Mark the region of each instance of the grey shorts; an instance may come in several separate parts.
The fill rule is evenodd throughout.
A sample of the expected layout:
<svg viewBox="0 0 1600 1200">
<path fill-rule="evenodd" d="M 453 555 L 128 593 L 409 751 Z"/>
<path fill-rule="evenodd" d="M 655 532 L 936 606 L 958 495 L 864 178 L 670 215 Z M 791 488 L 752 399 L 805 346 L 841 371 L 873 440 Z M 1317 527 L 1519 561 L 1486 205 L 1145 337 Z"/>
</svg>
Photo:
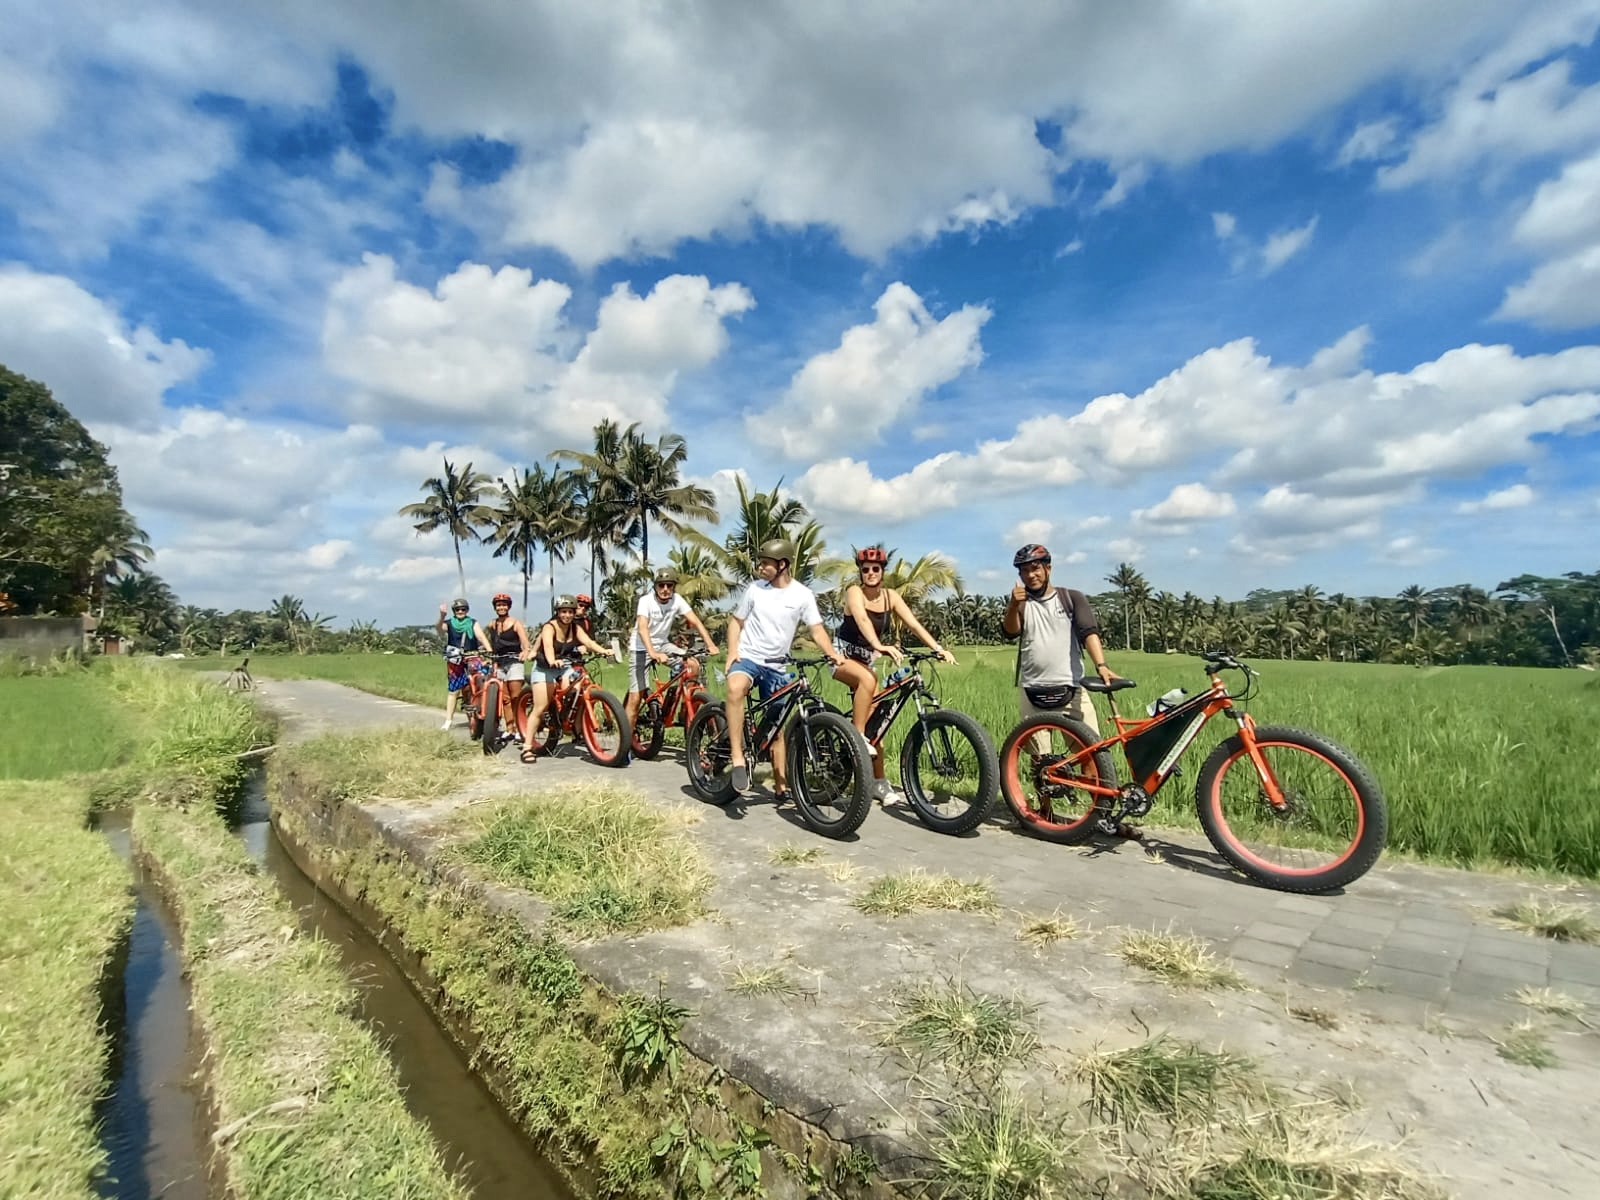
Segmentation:
<svg viewBox="0 0 1600 1200">
<path fill-rule="evenodd" d="M 629 663 L 628 692 L 647 693 L 650 689 L 649 669 L 653 661 L 647 651 L 641 650 L 630 650 L 628 658 Z"/>
</svg>

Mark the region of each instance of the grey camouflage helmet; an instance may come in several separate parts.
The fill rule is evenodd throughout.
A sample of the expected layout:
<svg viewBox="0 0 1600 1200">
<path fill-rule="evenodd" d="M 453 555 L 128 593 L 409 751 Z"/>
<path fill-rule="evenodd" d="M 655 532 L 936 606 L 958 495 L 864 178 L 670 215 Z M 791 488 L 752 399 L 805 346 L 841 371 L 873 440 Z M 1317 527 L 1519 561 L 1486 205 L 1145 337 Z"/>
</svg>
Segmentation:
<svg viewBox="0 0 1600 1200">
<path fill-rule="evenodd" d="M 562 594 L 557 597 L 553 606 L 553 611 L 558 611 L 564 608 L 575 610 L 577 606 L 575 597 L 570 594 Z"/>
<path fill-rule="evenodd" d="M 669 582 L 675 584 L 680 582 L 680 574 L 675 568 L 668 566 L 662 566 L 655 571 L 654 582 L 659 583 Z"/>
</svg>

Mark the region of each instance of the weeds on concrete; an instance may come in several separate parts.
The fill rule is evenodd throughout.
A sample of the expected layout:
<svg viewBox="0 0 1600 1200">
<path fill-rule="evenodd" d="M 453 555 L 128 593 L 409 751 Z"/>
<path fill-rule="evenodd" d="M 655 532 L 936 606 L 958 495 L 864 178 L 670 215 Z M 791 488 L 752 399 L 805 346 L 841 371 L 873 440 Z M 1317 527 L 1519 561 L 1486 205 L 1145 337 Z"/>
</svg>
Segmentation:
<svg viewBox="0 0 1600 1200">
<path fill-rule="evenodd" d="M 735 963 L 729 974 L 728 991 L 745 996 L 773 996 L 781 998 L 788 998 L 800 995 L 801 990 L 782 967 L 775 964 L 755 965 Z"/>
<path fill-rule="evenodd" d="M 1494 1039 L 1498 1056 L 1516 1064 L 1537 1069 L 1549 1069 L 1559 1065 L 1559 1061 L 1550 1045 L 1546 1033 L 1531 1020 L 1517 1023 L 1509 1028 L 1501 1037 Z"/>
<path fill-rule="evenodd" d="M 1059 1195 L 1067 1187 L 1081 1138 L 1068 1130 L 1066 1116 L 1031 1105 L 1008 1086 L 991 1086 L 954 1097 L 932 1121 L 934 1129 L 931 1150 L 940 1196 L 955 1200 L 1034 1200 Z"/>
<path fill-rule="evenodd" d="M 1215 1112 L 1224 1093 L 1237 1092 L 1251 1083 L 1252 1067 L 1248 1060 L 1225 1052 L 1201 1049 L 1197 1044 L 1162 1034 L 1129 1048 L 1089 1053 L 1077 1063 L 1077 1073 L 1089 1089 L 1091 1109 L 1100 1119 L 1130 1128 L 1142 1128 L 1153 1114 L 1175 1122 L 1203 1119 Z"/>
<path fill-rule="evenodd" d="M 1591 909 L 1583 905 L 1569 902 L 1534 899 L 1494 909 L 1494 916 L 1505 926 L 1554 940 L 1600 944 L 1600 925 Z"/>
<path fill-rule="evenodd" d="M 1510 999 L 1519 1004 L 1549 1015 L 1583 1020 L 1586 1012 L 1586 1004 L 1569 994 L 1552 988 L 1523 987 L 1511 994 Z"/>
<path fill-rule="evenodd" d="M 1060 941 L 1079 938 L 1083 931 L 1075 918 L 1057 912 L 1047 917 L 1025 916 L 1016 934 L 1019 939 L 1041 950 Z"/>
<path fill-rule="evenodd" d="M 1248 985 L 1241 975 L 1226 961 L 1218 958 L 1203 939 L 1194 936 L 1152 931 L 1131 931 L 1123 936 L 1120 946 L 1121 956 L 1129 963 L 1146 970 L 1172 985 L 1200 989 L 1246 989 Z"/>
<path fill-rule="evenodd" d="M 1033 1023 L 1036 1009 L 1016 999 L 980 993 L 957 980 L 922 983 L 902 990 L 893 999 L 895 1018 L 880 1040 L 897 1048 L 915 1063 L 931 1060 L 950 1071 L 993 1071 L 1026 1058 L 1039 1046 Z"/>
<path fill-rule="evenodd" d="M 669 1080 L 676 1080 L 681 1063 L 679 1034 L 683 1020 L 690 1015 L 690 1010 L 678 1004 L 663 993 L 652 999 L 633 994 L 624 997 L 613 1032 L 613 1047 L 619 1076 L 628 1083 L 647 1082 L 664 1070 Z"/>
<path fill-rule="evenodd" d="M 582 937 L 684 925 L 701 915 L 713 876 L 699 851 L 660 807 L 648 804 L 636 792 L 621 786 L 584 784 L 509 799 L 465 818 L 465 827 L 476 833 L 455 852 L 500 882 L 527 888 L 551 901 L 557 918 Z"/>
<path fill-rule="evenodd" d="M 362 804 L 378 799 L 401 801 L 429 799 L 454 792 L 490 768 L 476 744 L 433 729 L 404 728 L 364 734 L 326 736 L 280 749 L 277 769 L 294 777 L 300 784 L 346 803 Z"/>
<path fill-rule="evenodd" d="M 769 860 L 773 865 L 788 866 L 797 866 L 814 864 L 821 860 L 824 852 L 818 847 L 802 847 L 787 845 L 773 848 L 769 854 Z"/>
<path fill-rule="evenodd" d="M 843 884 L 853 881 L 859 875 L 859 868 L 854 862 L 842 861 L 825 865 L 822 870 L 833 882 Z"/>
<path fill-rule="evenodd" d="M 943 909 L 970 912 L 993 912 L 998 906 L 991 883 L 981 880 L 959 880 L 950 876 L 914 870 L 909 872 L 883 876 L 875 880 L 853 903 L 861 911 L 870 915 L 903 916 L 921 910 Z"/>
<path fill-rule="evenodd" d="M 1337 1030 L 1340 1025 L 1337 1015 L 1319 1007 L 1308 1005 L 1290 1005 L 1286 1010 L 1291 1017 L 1324 1030 L 1329 1031 Z"/>
</svg>

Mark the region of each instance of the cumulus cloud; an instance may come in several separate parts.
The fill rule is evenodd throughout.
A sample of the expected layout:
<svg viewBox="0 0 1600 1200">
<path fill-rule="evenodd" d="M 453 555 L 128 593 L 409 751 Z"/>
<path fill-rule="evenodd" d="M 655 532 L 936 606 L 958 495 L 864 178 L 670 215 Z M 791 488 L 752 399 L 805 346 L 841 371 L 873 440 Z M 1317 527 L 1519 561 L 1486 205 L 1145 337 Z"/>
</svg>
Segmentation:
<svg viewBox="0 0 1600 1200">
<path fill-rule="evenodd" d="M 1150 526 L 1167 528 L 1175 532 L 1186 529 L 1192 523 L 1231 515 L 1237 510 L 1234 498 L 1226 492 L 1215 492 L 1201 483 L 1192 482 L 1176 485 L 1164 500 L 1149 508 L 1135 509 L 1133 516 L 1137 522 Z"/>
<path fill-rule="evenodd" d="M 306 564 L 314 569 L 325 570 L 334 567 L 350 553 L 353 543 L 346 539 L 331 539 L 312 546 L 305 553 Z"/>
<path fill-rule="evenodd" d="M 1221 495 L 1259 487 L 1263 499 L 1240 518 L 1260 535 L 1289 538 L 1375 529 L 1381 511 L 1415 496 L 1430 478 L 1468 477 L 1492 467 L 1536 458 L 1543 438 L 1586 431 L 1600 418 L 1600 347 L 1582 346 L 1547 355 L 1518 356 L 1509 346 L 1466 345 L 1404 372 L 1372 373 L 1359 365 L 1366 332 L 1358 329 L 1318 353 L 1304 368 L 1274 364 L 1247 338 L 1205 351 L 1134 397 L 1120 393 L 1096 398 L 1074 413 L 1048 413 L 1021 421 L 1012 437 L 984 441 L 972 452 L 944 452 L 885 480 L 875 477 L 868 464 L 847 458 L 818 463 L 796 482 L 801 497 L 828 510 L 898 520 L 954 508 L 972 495 L 1006 496 L 1094 479 L 1101 484 L 1148 478 L 1180 464 L 1218 463 L 1205 489 L 1169 496 L 1163 513 L 1180 511 L 1183 504 L 1222 506 Z"/>
<path fill-rule="evenodd" d="M 836 348 L 814 356 L 796 373 L 783 398 L 772 409 L 746 417 L 749 437 L 792 458 L 808 459 L 840 443 L 877 442 L 883 431 L 911 414 L 925 395 L 982 361 L 979 332 L 991 314 L 986 307 L 969 305 L 937 321 L 915 291 L 900 282 L 888 286 L 874 305 L 875 321 L 847 329 Z"/>
<path fill-rule="evenodd" d="M 665 422 L 668 399 L 681 371 L 702 367 L 720 355 L 728 343 L 723 322 L 752 308 L 755 298 L 739 283 L 712 286 L 704 276 L 669 275 L 641 298 L 625 283 L 618 284 L 600 305 L 594 329 L 584 337 L 569 328 L 563 314 L 572 290 L 564 283 L 534 278 L 530 270 L 466 263 L 429 290 L 399 279 L 392 259 L 370 253 L 332 287 L 323 329 L 324 356 L 331 370 L 358 386 L 348 405 L 353 416 L 404 423 L 472 419 L 494 410 L 520 414 L 518 422 L 503 432 L 514 442 L 553 435 L 568 439 L 581 436 L 603 417 L 656 429 Z"/>
<path fill-rule="evenodd" d="M 1399 123 L 1395 118 L 1387 117 L 1364 123 L 1353 131 L 1342 146 L 1336 158 L 1337 165 L 1346 166 L 1359 162 L 1386 157 L 1399 138 Z"/>
<path fill-rule="evenodd" d="M 8 368 L 48 384 L 56 398 L 84 423 L 107 421 L 137 428 L 150 428 L 160 417 L 166 390 L 197 376 L 210 362 L 210 354 L 178 339 L 164 340 L 148 326 L 131 324 L 111 306 L 64 276 L 38 273 L 20 265 L 0 266 L 0 359 Z"/>
<path fill-rule="evenodd" d="M 1463 502 L 1458 505 L 1456 511 L 1463 514 L 1471 514 L 1483 511 L 1503 510 L 1524 507 L 1532 503 L 1536 497 L 1532 488 L 1528 484 L 1519 483 L 1489 493 L 1477 500 Z"/>
<path fill-rule="evenodd" d="M 1600 323 L 1600 152 L 1567 164 L 1556 179 L 1544 182 L 1518 220 L 1513 233 L 1518 242 L 1548 257 L 1526 279 L 1508 288 L 1496 316 L 1506 319 L 1521 319 L 1548 328 L 1578 328 Z"/>
</svg>

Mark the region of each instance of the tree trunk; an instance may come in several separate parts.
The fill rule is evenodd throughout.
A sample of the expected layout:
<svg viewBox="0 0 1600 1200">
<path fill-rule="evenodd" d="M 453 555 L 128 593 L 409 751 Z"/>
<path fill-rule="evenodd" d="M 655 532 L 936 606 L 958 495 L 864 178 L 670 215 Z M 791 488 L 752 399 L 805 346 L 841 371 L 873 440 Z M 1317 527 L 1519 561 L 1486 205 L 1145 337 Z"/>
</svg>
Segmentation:
<svg viewBox="0 0 1600 1200">
<path fill-rule="evenodd" d="M 459 595 L 465 596 L 466 592 L 466 588 L 463 563 L 461 557 L 459 540 L 452 535 L 455 557 L 457 562 L 458 572 Z"/>
</svg>

